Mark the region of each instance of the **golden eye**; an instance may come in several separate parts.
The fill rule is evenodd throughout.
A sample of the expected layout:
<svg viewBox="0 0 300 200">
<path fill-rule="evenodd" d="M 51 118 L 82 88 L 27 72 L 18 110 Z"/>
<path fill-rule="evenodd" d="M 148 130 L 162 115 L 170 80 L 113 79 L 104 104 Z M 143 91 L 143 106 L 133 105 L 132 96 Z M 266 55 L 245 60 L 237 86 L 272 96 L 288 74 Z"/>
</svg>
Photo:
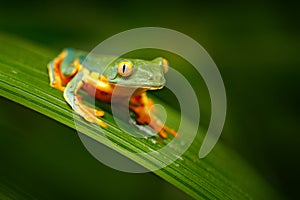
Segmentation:
<svg viewBox="0 0 300 200">
<path fill-rule="evenodd" d="M 123 61 L 119 63 L 118 66 L 118 72 L 121 76 L 126 77 L 132 74 L 133 68 L 133 66 L 131 62 L 125 61 Z"/>
<path fill-rule="evenodd" d="M 164 69 L 164 73 L 167 73 L 169 68 L 169 62 L 165 59 L 164 58 L 162 62 Z"/>
</svg>

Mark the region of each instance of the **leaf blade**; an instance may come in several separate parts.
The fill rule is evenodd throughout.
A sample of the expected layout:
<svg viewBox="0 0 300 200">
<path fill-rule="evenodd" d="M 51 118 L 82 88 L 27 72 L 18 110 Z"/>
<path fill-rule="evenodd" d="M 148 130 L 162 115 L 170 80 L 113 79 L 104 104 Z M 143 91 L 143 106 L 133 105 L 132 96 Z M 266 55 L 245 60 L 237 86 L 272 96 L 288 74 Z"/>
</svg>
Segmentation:
<svg viewBox="0 0 300 200">
<path fill-rule="evenodd" d="M 105 137 L 98 132 L 99 128 L 95 125 L 86 123 L 82 120 L 77 122 L 75 127 L 72 110 L 63 99 L 61 92 L 49 86 L 46 65 L 55 55 L 56 53 L 33 44 L 6 35 L 0 34 L 0 96 L 10 99 L 58 121 L 70 127 L 79 129 L 84 134 L 93 139 L 106 145 L 143 166 L 149 168 L 156 166 L 161 162 L 167 162 L 169 158 L 167 154 L 160 157 L 147 156 L 141 157 L 127 152 L 144 152 L 158 148 L 158 144 L 153 144 L 149 141 L 133 137 L 130 135 L 119 130 L 114 123 L 110 121 L 112 115 L 108 113 L 106 122 L 111 127 L 107 130 L 103 130 Z M 196 140 L 184 155 L 172 164 L 160 170 L 154 171 L 155 173 L 195 198 L 207 198 L 212 199 L 216 198 L 229 199 L 246 199 L 267 197 L 273 198 L 278 196 L 243 159 L 219 142 L 215 149 L 207 158 L 201 160 L 197 157 L 201 142 L 203 138 L 203 131 L 200 130 Z M 179 113 L 166 105 L 164 105 L 167 109 L 169 115 L 178 117 Z M 249 182 L 245 183 L 243 177 L 247 177 Z M 155 102 L 164 103 L 155 97 Z M 175 122 L 170 121 L 171 124 L 175 125 Z"/>
</svg>

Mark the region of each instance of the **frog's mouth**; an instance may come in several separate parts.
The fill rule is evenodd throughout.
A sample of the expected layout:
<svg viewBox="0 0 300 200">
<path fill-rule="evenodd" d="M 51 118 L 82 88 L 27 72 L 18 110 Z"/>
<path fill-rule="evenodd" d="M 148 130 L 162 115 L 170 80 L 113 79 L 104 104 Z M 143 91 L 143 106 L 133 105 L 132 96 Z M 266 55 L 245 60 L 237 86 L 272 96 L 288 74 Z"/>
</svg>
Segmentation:
<svg viewBox="0 0 300 200">
<path fill-rule="evenodd" d="M 140 87 L 135 87 L 137 88 L 134 93 L 135 94 L 140 94 L 147 91 L 148 90 L 158 90 L 163 88 L 165 86 L 152 86 L 150 87 L 146 86 L 148 87 L 144 87 L 138 86 Z"/>
<path fill-rule="evenodd" d="M 158 90 L 163 88 L 164 86 L 165 85 L 155 86 L 135 86 L 129 85 L 131 86 L 125 85 L 110 83 L 110 85 L 112 85 L 114 87 L 125 88 L 123 89 L 127 88 L 132 90 L 133 89 L 149 90 Z"/>
<path fill-rule="evenodd" d="M 156 90 L 160 89 L 164 87 L 163 85 L 159 86 L 131 86 L 116 84 L 110 84 L 114 89 L 115 91 L 115 88 L 119 96 L 127 96 L 129 94 L 133 94 L 135 95 L 140 94 L 147 91 L 148 90 Z"/>
<path fill-rule="evenodd" d="M 138 88 L 150 90 L 156 90 L 161 89 L 165 86 L 163 85 L 159 85 L 161 86 L 141 86 Z"/>
</svg>

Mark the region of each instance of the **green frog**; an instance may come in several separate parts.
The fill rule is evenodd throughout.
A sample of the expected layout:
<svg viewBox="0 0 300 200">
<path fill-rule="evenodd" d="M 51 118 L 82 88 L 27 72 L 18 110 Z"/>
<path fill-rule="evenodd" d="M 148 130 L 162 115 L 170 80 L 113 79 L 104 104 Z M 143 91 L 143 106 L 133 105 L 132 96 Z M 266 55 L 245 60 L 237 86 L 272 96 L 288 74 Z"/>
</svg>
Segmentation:
<svg viewBox="0 0 300 200">
<path fill-rule="evenodd" d="M 121 101 L 126 98 L 127 91 L 132 91 L 132 88 L 135 88 L 135 92 L 129 97 L 129 109 L 135 113 L 135 120 L 138 125 L 148 125 L 154 129 L 162 138 L 168 138 L 168 133 L 174 136 L 178 133 L 164 124 L 155 116 L 150 115 L 150 110 L 154 103 L 146 94 L 146 90 L 155 90 L 163 88 L 165 83 L 164 74 L 168 72 L 169 64 L 165 58 L 159 57 L 152 60 L 132 59 L 118 58 L 107 66 L 107 59 L 111 59 L 111 57 L 103 55 L 86 56 L 89 54 L 83 51 L 67 48 L 62 51 L 55 59 L 48 64 L 48 69 L 50 80 L 50 86 L 62 91 L 66 102 L 71 106 L 73 110 L 87 121 L 92 123 L 96 123 L 107 129 L 107 124 L 100 118 L 104 116 L 104 111 L 91 108 L 82 103 L 81 96 L 77 93 L 81 88 L 99 100 L 104 102 L 111 103 L 114 88 L 118 88 L 118 93 L 113 95 Z"/>
</svg>

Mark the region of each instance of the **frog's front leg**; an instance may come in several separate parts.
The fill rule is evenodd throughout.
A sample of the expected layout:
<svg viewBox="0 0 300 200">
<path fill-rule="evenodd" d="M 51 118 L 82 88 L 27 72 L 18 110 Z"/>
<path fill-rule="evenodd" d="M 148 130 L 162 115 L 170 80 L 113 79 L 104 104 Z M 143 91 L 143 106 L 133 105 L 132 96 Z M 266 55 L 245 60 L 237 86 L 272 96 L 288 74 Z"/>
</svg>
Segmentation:
<svg viewBox="0 0 300 200">
<path fill-rule="evenodd" d="M 92 123 L 96 123 L 105 128 L 107 128 L 107 126 L 102 120 L 97 118 L 97 117 L 105 115 L 103 111 L 97 111 L 84 105 L 81 101 L 81 97 L 77 94 L 80 88 L 81 89 L 84 85 L 85 84 L 95 84 L 93 79 L 91 79 L 88 75 L 83 72 L 80 72 L 75 75 L 73 79 L 69 82 L 64 91 L 64 97 L 68 103 L 76 113 L 83 117 L 86 120 Z"/>
<path fill-rule="evenodd" d="M 137 115 L 136 121 L 140 124 L 146 124 L 150 126 L 156 131 L 157 131 L 162 138 L 166 138 L 168 137 L 166 133 L 167 132 L 173 135 L 173 136 L 177 136 L 177 132 L 165 125 L 156 117 L 152 115 L 150 115 L 150 111 L 152 104 L 153 106 L 153 101 L 145 95 L 147 94 L 145 93 L 141 93 L 143 94 L 131 97 L 130 102 L 130 109 L 134 111 Z"/>
</svg>

